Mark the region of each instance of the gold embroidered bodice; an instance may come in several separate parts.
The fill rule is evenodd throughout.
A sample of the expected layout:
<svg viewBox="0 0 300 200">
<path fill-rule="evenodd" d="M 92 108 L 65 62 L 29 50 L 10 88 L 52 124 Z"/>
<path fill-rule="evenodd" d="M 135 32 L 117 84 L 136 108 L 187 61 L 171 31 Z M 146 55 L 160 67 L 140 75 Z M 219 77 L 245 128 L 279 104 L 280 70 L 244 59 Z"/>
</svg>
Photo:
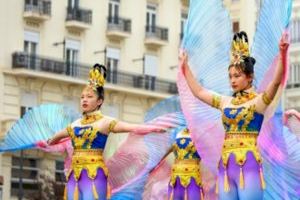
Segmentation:
<svg viewBox="0 0 300 200">
<path fill-rule="evenodd" d="M 172 167 L 170 185 L 173 186 L 175 185 L 177 179 L 179 179 L 182 186 L 186 187 L 189 185 L 192 178 L 195 180 L 196 184 L 201 185 L 200 161 L 200 157 L 193 142 L 190 137 L 189 133 L 187 129 L 186 128 L 183 132 L 179 133 L 174 144 L 173 145 L 173 152 L 175 156 L 176 160 Z"/>
</svg>

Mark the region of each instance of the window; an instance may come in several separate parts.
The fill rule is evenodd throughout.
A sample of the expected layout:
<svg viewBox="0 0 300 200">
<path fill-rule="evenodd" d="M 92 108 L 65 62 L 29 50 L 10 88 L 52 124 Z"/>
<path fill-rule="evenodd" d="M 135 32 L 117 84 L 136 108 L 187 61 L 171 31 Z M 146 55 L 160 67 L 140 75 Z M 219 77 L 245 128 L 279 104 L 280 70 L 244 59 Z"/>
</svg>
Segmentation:
<svg viewBox="0 0 300 200">
<path fill-rule="evenodd" d="M 75 40 L 68 40 L 68 38 L 65 42 L 65 52 L 66 58 L 65 56 L 66 62 L 66 73 L 67 75 L 76 76 L 78 73 L 78 64 L 79 58 L 80 42 Z"/>
<path fill-rule="evenodd" d="M 157 16 L 156 11 L 156 6 L 152 4 L 148 4 L 147 6 L 146 23 L 146 31 L 148 32 L 155 33 L 156 21 L 156 17 L 157 19 L 156 14 Z"/>
<path fill-rule="evenodd" d="M 239 32 L 240 28 L 239 26 L 239 22 L 237 21 L 236 21 L 232 23 L 233 32 L 235 33 Z"/>
<path fill-rule="evenodd" d="M 21 117 L 29 110 L 33 107 L 37 105 L 37 93 L 33 92 L 29 92 L 21 91 L 21 95 L 20 106 L 21 104 L 20 117 Z"/>
<path fill-rule="evenodd" d="M 119 65 L 120 59 L 120 51 L 119 49 L 111 48 L 107 48 L 106 56 L 107 74 L 107 81 L 113 83 L 117 83 L 117 73 Z"/>
<path fill-rule="evenodd" d="M 55 161 L 55 181 L 58 182 L 62 183 L 66 182 L 66 178 L 64 172 L 64 161 Z"/>
<path fill-rule="evenodd" d="M 300 41 L 300 18 L 297 18 L 292 21 L 291 32 L 291 42 L 294 43 L 299 43 Z"/>
<path fill-rule="evenodd" d="M 151 90 L 155 90 L 155 80 L 158 72 L 158 60 L 157 56 L 149 55 L 145 55 L 144 68 L 145 82 L 145 86 L 144 84 L 145 89 Z"/>
<path fill-rule="evenodd" d="M 183 12 L 182 14 L 181 12 L 181 20 L 180 24 L 181 22 L 180 29 L 180 39 L 183 39 L 183 37 L 185 26 L 187 19 L 188 16 L 187 13 Z"/>
<path fill-rule="evenodd" d="M 27 5 L 31 5 L 38 6 L 38 0 L 25 0 L 25 4 Z"/>
<path fill-rule="evenodd" d="M 38 176 L 39 172 L 38 165 L 38 160 L 34 158 L 15 157 L 16 156 L 12 157 L 11 180 L 11 194 L 12 196 L 16 196 L 20 193 L 19 188 L 22 187 L 23 192 L 24 196 L 29 196 L 37 192 L 39 188 L 38 184 Z"/>
<path fill-rule="evenodd" d="M 36 32 L 26 31 L 24 33 L 24 39 L 23 48 L 24 52 L 28 54 L 29 55 L 27 63 L 27 67 L 30 69 L 35 69 L 37 65 L 37 61 L 36 56 L 38 47 L 39 39 L 39 33 Z"/>
<path fill-rule="evenodd" d="M 119 15 L 120 1 L 118 0 L 110 0 L 109 3 L 109 23 L 111 23 L 118 24 L 119 20 L 118 21 Z"/>
<path fill-rule="evenodd" d="M 68 7 L 70 8 L 74 8 L 72 9 L 76 8 L 75 9 L 77 8 L 78 10 L 79 6 L 79 0 L 68 0 Z"/>
<path fill-rule="evenodd" d="M 291 63 L 290 70 L 290 76 L 288 81 L 289 83 L 294 85 L 295 84 L 300 86 L 300 63 L 293 63 L 292 65 Z"/>
</svg>

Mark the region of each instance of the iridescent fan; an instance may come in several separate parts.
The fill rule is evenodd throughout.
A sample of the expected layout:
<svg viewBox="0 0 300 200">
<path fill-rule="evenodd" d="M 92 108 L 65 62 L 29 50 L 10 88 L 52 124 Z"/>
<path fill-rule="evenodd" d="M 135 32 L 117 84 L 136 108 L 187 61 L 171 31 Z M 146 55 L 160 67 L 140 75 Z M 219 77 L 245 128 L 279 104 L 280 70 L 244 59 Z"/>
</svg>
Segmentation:
<svg viewBox="0 0 300 200">
<path fill-rule="evenodd" d="M 173 97 L 159 103 L 147 112 L 146 117 L 147 124 L 157 125 L 164 127 L 170 127 L 166 133 L 159 133 L 148 134 L 144 136 L 139 136 L 134 134 L 130 134 L 127 139 L 107 163 L 109 169 L 112 175 L 110 178 L 110 182 L 115 190 L 113 190 L 113 194 L 111 199 L 142 199 L 144 186 L 149 176 L 150 171 L 158 164 L 170 147 L 175 137 L 178 128 L 186 124 L 182 114 L 177 112 L 179 108 L 178 101 L 178 97 Z"/>
<path fill-rule="evenodd" d="M 229 54 L 232 36 L 231 25 L 229 14 L 223 6 L 222 1 L 218 0 L 191 0 L 187 23 L 181 48 L 188 53 L 188 57 L 189 65 L 198 81 L 206 88 L 225 95 L 230 95 L 230 90 L 229 83 L 226 75 L 224 75 L 227 71 L 231 54 Z M 193 96 L 180 70 L 179 70 L 177 83 L 183 112 L 187 121 L 187 124 L 192 133 L 192 137 L 202 158 L 202 162 L 216 174 L 217 168 L 217 164 L 220 158 L 220 154 L 223 142 L 224 135 L 220 118 L 220 113 L 201 102 Z"/>
<path fill-rule="evenodd" d="M 48 104 L 35 107 L 28 111 L 22 118 L 18 120 L 6 134 L 4 138 L 0 144 L 0 151 L 12 151 L 31 148 L 36 147 L 36 142 L 50 138 L 55 133 L 60 130 L 64 128 L 73 121 L 80 116 L 79 114 L 69 108 L 65 106 L 53 104 Z"/>
</svg>

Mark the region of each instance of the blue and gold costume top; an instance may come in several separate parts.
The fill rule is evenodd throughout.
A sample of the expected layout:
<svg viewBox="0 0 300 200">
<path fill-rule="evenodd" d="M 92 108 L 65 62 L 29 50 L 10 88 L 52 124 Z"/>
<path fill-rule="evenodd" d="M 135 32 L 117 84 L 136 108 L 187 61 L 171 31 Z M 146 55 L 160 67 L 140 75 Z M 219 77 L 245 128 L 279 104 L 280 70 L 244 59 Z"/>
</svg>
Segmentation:
<svg viewBox="0 0 300 200">
<path fill-rule="evenodd" d="M 200 159 L 201 159 L 193 142 L 190 136 L 188 129 L 184 129 L 182 132 L 178 133 L 175 142 L 172 147 L 173 152 L 175 156 L 175 162 L 172 167 L 171 177 L 170 184 L 173 188 L 177 180 L 179 180 L 182 186 L 186 188 L 190 183 L 192 178 L 195 180 L 196 184 L 200 186 L 202 184 L 201 180 L 200 163 Z"/>
<path fill-rule="evenodd" d="M 99 129 L 91 124 L 99 120 L 104 116 L 98 111 L 88 115 L 84 115 L 80 122 L 78 121 L 71 125 L 67 127 L 67 131 L 71 139 L 74 148 L 74 152 L 72 158 L 72 165 L 71 170 L 68 174 L 68 179 L 72 171 L 76 180 L 79 180 L 82 170 L 86 169 L 89 178 L 93 179 L 97 176 L 97 171 L 100 167 L 103 170 L 105 175 L 108 176 L 108 170 L 104 162 L 102 154 L 106 144 L 107 140 L 108 134 L 101 133 Z M 108 133 L 112 131 L 117 122 L 113 119 L 110 123 Z"/>
<path fill-rule="evenodd" d="M 106 134 L 101 133 L 100 131 L 92 126 L 87 126 L 79 127 L 75 126 L 72 130 L 69 131 L 69 135 L 71 136 L 72 140 L 72 144 L 75 150 L 78 149 L 96 149 L 103 150 L 105 147 L 108 135 Z"/>
</svg>

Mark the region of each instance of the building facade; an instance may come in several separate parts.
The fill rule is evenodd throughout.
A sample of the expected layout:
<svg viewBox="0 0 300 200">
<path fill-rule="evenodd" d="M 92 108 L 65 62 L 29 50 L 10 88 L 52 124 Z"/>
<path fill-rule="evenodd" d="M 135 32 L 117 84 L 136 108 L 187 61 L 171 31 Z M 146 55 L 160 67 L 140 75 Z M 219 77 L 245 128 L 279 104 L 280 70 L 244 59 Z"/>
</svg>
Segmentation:
<svg viewBox="0 0 300 200">
<path fill-rule="evenodd" d="M 102 109 L 103 113 L 127 122 L 142 123 L 145 112 L 158 101 L 177 93 L 175 81 L 178 49 L 182 35 L 183 24 L 187 16 L 187 2 L 170 0 L 103 0 L 99 1 L 79 0 L 13 0 L 9 1 L 1 0 L 0 5 L 1 16 L 0 43 L 2 47 L 0 51 L 0 104 L 1 134 L 2 138 L 13 122 L 20 118 L 31 107 L 46 103 L 57 103 L 67 105 L 79 111 L 79 99 L 82 89 L 87 82 L 88 72 L 93 63 L 101 63 L 106 65 L 108 70 L 104 105 Z M 1 199 L 16 199 L 20 196 L 41 199 L 39 192 L 41 188 L 45 191 L 45 184 L 38 184 L 42 181 L 62 181 L 62 156 L 46 154 L 36 150 L 1 154 L 0 173 L 3 177 L 3 184 L 1 188 Z M 55 187 L 48 191 L 48 199 L 53 194 L 62 191 L 54 191 Z M 126 136 L 114 136 L 121 141 Z M 107 146 L 112 154 L 114 148 L 109 148 L 109 140 Z M 23 168 L 19 169 L 22 161 Z"/>
<path fill-rule="evenodd" d="M 127 122 L 142 123 L 145 112 L 155 103 L 176 93 L 177 91 L 175 80 L 177 71 L 178 47 L 183 36 L 183 29 L 188 13 L 188 0 L 103 0 L 99 1 L 81 0 L 0 0 L 0 45 L 0 111 L 0 134 L 2 138 L 12 124 L 24 114 L 29 108 L 45 103 L 57 103 L 67 105 L 79 111 L 79 99 L 82 88 L 86 85 L 89 68 L 95 63 L 101 63 L 106 65 L 108 70 L 104 105 L 102 109 L 103 113 Z M 52 194 L 61 195 L 62 191 L 63 173 L 62 156 L 44 153 L 36 150 L 2 154 L 0 161 L 0 174 L 3 180 L 0 189 L 0 199 L 18 199 L 18 195 L 29 199 L 44 199 L 51 198 Z M 295 0 L 293 12 L 291 56 L 291 70 L 289 88 L 286 92 L 284 101 L 287 108 L 300 108 L 299 100 L 300 72 L 299 56 L 300 46 L 300 7 L 299 0 Z M 255 26 L 261 1 L 235 0 L 223 0 L 232 17 L 234 31 L 245 30 L 249 34 L 250 44 L 255 31 Z M 126 136 L 114 135 L 110 137 L 122 141 Z M 109 140 L 106 148 L 111 155 L 116 147 L 109 148 Z M 41 195 L 40 190 L 49 192 Z M 48 180 L 49 184 L 39 184 Z M 54 185 L 53 180 L 60 182 Z M 51 183 L 53 187 L 47 188 Z M 23 167 L 20 169 L 21 161 Z"/>
</svg>

